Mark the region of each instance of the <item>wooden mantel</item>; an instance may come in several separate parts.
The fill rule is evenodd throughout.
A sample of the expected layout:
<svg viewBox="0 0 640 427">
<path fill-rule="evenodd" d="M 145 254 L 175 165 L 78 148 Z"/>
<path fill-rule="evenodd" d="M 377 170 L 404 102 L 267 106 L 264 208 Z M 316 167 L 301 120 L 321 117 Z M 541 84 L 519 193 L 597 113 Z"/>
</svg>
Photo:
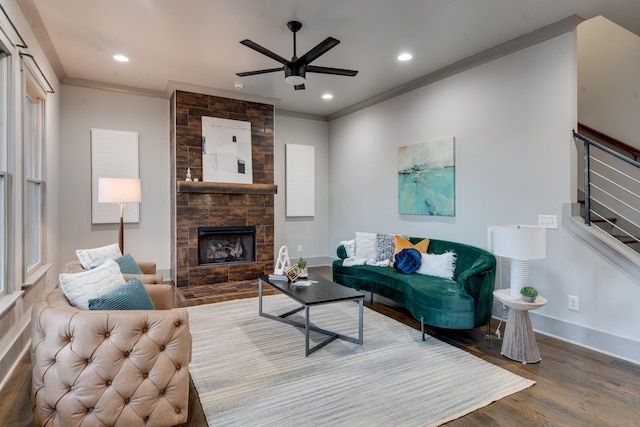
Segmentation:
<svg viewBox="0 0 640 427">
<path fill-rule="evenodd" d="M 209 193 L 232 194 L 277 194 L 277 185 L 273 184 L 252 184 L 230 183 L 204 182 L 200 181 L 196 182 L 192 181 L 177 181 L 177 192 L 188 193 Z"/>
</svg>

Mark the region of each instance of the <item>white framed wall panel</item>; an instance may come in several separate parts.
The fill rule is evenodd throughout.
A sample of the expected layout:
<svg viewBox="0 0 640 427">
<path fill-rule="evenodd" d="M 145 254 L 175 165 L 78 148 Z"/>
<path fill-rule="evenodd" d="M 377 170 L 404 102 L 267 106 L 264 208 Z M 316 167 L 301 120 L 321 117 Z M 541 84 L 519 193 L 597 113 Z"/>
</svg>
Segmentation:
<svg viewBox="0 0 640 427">
<path fill-rule="evenodd" d="M 286 211 L 286 217 L 315 217 L 315 147 L 309 145 L 285 144 L 285 157 L 286 183 L 285 187 Z"/>
<path fill-rule="evenodd" d="M 139 178 L 139 133 L 131 131 L 112 130 L 91 128 L 91 181 L 92 189 L 91 193 L 92 207 L 92 224 L 119 223 L 120 219 L 119 205 L 115 203 L 98 203 L 98 181 L 99 177 L 120 178 Z M 140 222 L 139 203 L 126 203 L 124 210 L 124 223 L 136 223 Z"/>
</svg>

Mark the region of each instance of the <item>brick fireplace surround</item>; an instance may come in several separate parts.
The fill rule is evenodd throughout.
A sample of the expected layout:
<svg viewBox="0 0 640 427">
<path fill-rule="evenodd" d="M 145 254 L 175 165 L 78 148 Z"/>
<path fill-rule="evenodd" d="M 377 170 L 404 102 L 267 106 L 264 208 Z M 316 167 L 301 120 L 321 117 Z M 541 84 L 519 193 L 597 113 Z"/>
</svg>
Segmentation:
<svg viewBox="0 0 640 427">
<path fill-rule="evenodd" d="M 278 191 L 274 181 L 274 131 L 274 107 L 270 105 L 181 91 L 175 91 L 171 98 L 171 134 L 170 138 L 171 176 L 175 177 L 176 185 L 171 185 L 171 238 L 172 252 L 171 277 L 178 287 L 185 287 L 218 284 L 256 279 L 261 274 L 273 271 L 274 261 L 274 194 Z M 187 168 L 191 168 L 192 176 L 202 178 L 202 116 L 231 119 L 251 122 L 252 146 L 253 184 L 198 182 L 185 182 Z M 198 226 L 256 226 L 256 262 L 198 265 Z"/>
</svg>

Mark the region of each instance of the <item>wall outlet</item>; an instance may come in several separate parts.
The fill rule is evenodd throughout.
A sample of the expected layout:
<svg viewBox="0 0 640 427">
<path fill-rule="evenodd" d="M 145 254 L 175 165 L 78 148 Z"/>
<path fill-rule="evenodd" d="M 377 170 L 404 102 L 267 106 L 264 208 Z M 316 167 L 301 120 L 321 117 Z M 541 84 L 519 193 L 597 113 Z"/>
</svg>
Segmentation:
<svg viewBox="0 0 640 427">
<path fill-rule="evenodd" d="M 579 310 L 579 297 L 570 295 L 568 297 L 568 309 L 574 311 L 578 312 Z"/>
<path fill-rule="evenodd" d="M 304 247 L 300 244 L 298 244 L 297 247 L 297 252 L 302 252 L 303 248 Z"/>
<path fill-rule="evenodd" d="M 538 215 L 538 226 L 544 228 L 553 229 L 557 229 L 558 227 L 557 219 L 557 215 Z"/>
</svg>

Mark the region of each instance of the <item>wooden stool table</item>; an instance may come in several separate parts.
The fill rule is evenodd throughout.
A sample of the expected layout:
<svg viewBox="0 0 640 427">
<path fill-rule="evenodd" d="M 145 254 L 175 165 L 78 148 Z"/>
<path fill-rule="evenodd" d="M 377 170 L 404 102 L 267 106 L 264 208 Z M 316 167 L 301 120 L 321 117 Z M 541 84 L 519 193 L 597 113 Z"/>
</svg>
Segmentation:
<svg viewBox="0 0 640 427">
<path fill-rule="evenodd" d="M 528 311 L 536 309 L 545 305 L 547 301 L 544 297 L 538 296 L 534 302 L 526 302 L 520 297 L 513 297 L 510 293 L 510 289 L 500 289 L 493 292 L 495 299 L 509 308 L 509 312 L 506 324 L 501 351 L 501 354 L 513 360 L 519 361 L 524 364 L 529 363 L 538 363 L 541 359 L 535 337 Z"/>
</svg>

